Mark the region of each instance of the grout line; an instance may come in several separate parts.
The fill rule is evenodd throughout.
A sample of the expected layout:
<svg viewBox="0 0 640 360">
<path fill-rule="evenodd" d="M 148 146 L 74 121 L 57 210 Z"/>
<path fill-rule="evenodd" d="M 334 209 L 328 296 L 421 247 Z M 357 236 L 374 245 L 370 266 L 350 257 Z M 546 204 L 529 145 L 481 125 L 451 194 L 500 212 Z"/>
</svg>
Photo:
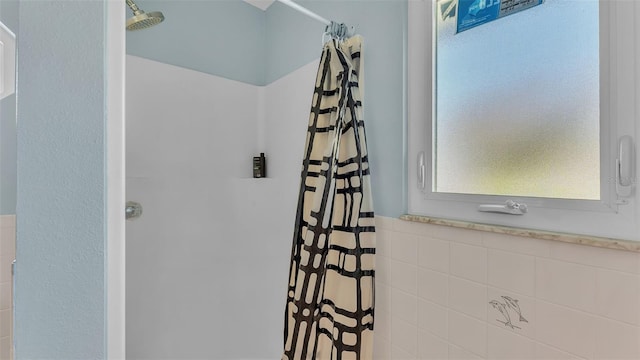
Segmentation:
<svg viewBox="0 0 640 360">
<path fill-rule="evenodd" d="M 569 310 L 572 311 L 595 318 L 599 320 L 605 320 L 610 321 L 616 323 L 620 325 L 624 325 L 640 329 L 640 325 L 636 325 L 632 324 L 619 320 L 607 317 L 603 315 L 592 313 L 582 310 L 576 308 L 572 308 L 565 305 L 552 302 L 548 300 L 543 299 L 535 298 L 535 301 L 548 304 L 562 308 L 565 310 Z M 537 310 L 536 312 L 536 322 L 537 320 Z"/>
</svg>

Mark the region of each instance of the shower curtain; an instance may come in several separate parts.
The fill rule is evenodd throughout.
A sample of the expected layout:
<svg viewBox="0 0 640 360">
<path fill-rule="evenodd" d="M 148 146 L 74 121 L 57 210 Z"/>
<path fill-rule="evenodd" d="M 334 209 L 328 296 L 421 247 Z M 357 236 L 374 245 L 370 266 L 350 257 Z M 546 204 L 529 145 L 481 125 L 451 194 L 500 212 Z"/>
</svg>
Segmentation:
<svg viewBox="0 0 640 360">
<path fill-rule="evenodd" d="M 285 319 L 283 360 L 372 359 L 374 303 L 375 228 L 370 186 L 370 174 L 364 127 L 360 84 L 362 83 L 362 38 L 356 36 L 341 42 L 329 41 L 324 47 L 316 79 L 307 135 L 294 233 Z"/>
</svg>

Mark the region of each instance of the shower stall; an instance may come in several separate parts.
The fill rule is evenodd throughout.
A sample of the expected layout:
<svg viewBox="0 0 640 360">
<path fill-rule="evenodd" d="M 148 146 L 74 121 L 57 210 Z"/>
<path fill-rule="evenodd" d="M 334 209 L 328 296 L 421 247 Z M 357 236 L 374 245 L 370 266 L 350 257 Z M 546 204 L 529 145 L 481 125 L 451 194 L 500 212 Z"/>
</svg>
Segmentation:
<svg viewBox="0 0 640 360">
<path fill-rule="evenodd" d="M 127 224 L 127 351 L 130 358 L 179 358 L 246 359 L 277 358 L 281 349 L 284 303 L 298 182 L 297 173 L 301 153 L 305 123 L 288 124 L 292 130 L 274 146 L 259 130 L 259 113 L 276 114 L 275 109 L 265 109 L 258 106 L 300 96 L 300 107 L 280 121 L 292 121 L 306 115 L 306 103 L 291 82 L 274 91 L 129 55 L 127 59 L 127 198 L 143 204 L 144 212 L 140 218 Z M 261 152 L 268 154 L 268 178 L 254 179 L 251 173 L 252 157 Z M 309 85 L 309 81 L 292 81 Z M 267 102 L 258 101 L 262 95 Z"/>
<path fill-rule="evenodd" d="M 396 1 L 372 2 L 371 6 L 356 2 L 299 2 L 324 17 L 316 20 L 280 2 L 240 1 L 170 1 L 137 0 L 137 7 L 163 13 L 164 22 L 148 29 L 127 32 L 126 85 L 126 199 L 142 204 L 142 216 L 127 223 L 126 333 L 128 359 L 277 359 L 282 355 L 285 310 L 292 241 L 304 146 L 315 79 L 322 48 L 324 18 L 345 22 L 366 37 L 367 44 L 401 38 L 405 13 Z M 252 177 L 252 158 L 262 153 L 266 154 L 266 178 Z M 402 58 L 402 42 L 392 42 L 393 57 Z M 371 89 L 372 96 L 380 98 L 384 91 Z M 372 66 L 379 65 L 384 56 L 370 61 Z M 387 29 L 379 27 L 381 23 L 394 24 Z M 373 52 L 389 52 L 381 48 Z"/>
<path fill-rule="evenodd" d="M 127 353 L 130 358 L 274 359 L 281 355 L 284 311 L 292 236 L 309 105 L 317 66 L 315 61 L 267 85 L 230 79 L 233 75 L 215 75 L 153 60 L 128 54 L 127 65 L 127 199 L 141 203 L 145 211 L 140 218 L 127 223 Z M 222 16 L 264 16 L 261 10 L 244 3 L 236 4 L 221 2 L 197 3 L 192 6 L 208 7 Z M 134 35 L 145 41 L 162 31 L 172 31 L 171 23 L 188 22 L 166 2 L 148 8 L 162 8 L 165 14 L 176 14 L 160 26 L 129 35 L 129 47 L 135 46 Z M 252 157 L 262 152 L 267 156 L 268 178 L 252 178 Z M 242 52 L 227 52 L 236 37 L 222 38 L 217 48 L 232 62 L 241 62 Z M 245 36 L 259 36 L 260 31 Z"/>
</svg>

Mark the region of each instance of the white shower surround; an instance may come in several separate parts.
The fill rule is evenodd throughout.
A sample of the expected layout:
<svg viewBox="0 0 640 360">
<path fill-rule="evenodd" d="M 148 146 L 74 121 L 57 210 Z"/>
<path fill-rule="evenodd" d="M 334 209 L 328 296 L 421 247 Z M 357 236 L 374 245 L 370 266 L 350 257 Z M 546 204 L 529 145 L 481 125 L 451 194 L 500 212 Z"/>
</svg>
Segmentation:
<svg viewBox="0 0 640 360">
<path fill-rule="evenodd" d="M 140 202 L 144 209 L 143 217 L 127 224 L 127 357 L 133 358 L 273 359 L 279 357 L 282 349 L 283 319 L 291 246 L 300 173 L 309 109 L 317 65 L 317 60 L 267 86 L 259 87 L 133 56 L 127 56 L 127 199 Z M 267 179 L 252 179 L 252 157 L 264 151 L 267 158 Z"/>
</svg>

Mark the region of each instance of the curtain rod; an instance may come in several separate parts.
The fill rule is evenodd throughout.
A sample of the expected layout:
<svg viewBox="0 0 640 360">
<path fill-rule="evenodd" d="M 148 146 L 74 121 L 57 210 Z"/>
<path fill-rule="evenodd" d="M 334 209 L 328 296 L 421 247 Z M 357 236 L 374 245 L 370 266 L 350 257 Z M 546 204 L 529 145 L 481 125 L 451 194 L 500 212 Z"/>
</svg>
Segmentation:
<svg viewBox="0 0 640 360">
<path fill-rule="evenodd" d="M 302 13 L 323 23 L 328 26 L 330 26 L 332 22 L 311 11 L 308 9 L 290 0 L 276 0 Z"/>
<path fill-rule="evenodd" d="M 325 24 L 326 26 L 325 30 L 325 34 L 327 34 L 334 38 L 342 40 L 346 38 L 354 35 L 355 31 L 354 27 L 349 28 L 343 23 L 339 23 L 332 21 L 326 19 L 304 7 L 296 3 L 291 0 L 276 0 L 302 13 L 303 14 L 308 16 Z"/>
</svg>

